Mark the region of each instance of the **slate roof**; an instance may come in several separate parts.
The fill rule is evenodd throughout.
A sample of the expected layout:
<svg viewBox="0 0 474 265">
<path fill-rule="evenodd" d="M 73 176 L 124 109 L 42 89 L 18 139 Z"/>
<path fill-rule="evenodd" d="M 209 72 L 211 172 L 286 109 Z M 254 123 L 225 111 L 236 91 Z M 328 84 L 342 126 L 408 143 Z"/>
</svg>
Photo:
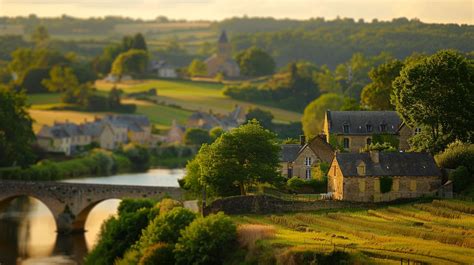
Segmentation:
<svg viewBox="0 0 474 265">
<path fill-rule="evenodd" d="M 82 124 L 81 127 L 84 133 L 84 134 L 88 135 L 92 137 L 99 137 L 103 129 L 106 125 L 102 122 L 101 121 L 97 121 L 95 122 L 90 122 Z"/>
<path fill-rule="evenodd" d="M 429 153 L 411 153 L 389 152 L 379 152 L 379 163 L 375 163 L 371 158 L 369 153 L 337 153 L 335 158 L 344 176 L 344 177 L 359 176 L 357 172 L 357 167 L 361 162 L 365 163 L 365 176 L 441 176 L 441 172 L 437 167 L 433 158 Z"/>
<path fill-rule="evenodd" d="M 330 111 L 328 110 L 326 114 L 328 119 L 330 133 L 343 134 L 360 134 L 387 133 L 396 134 L 402 122 L 396 111 Z M 348 125 L 349 129 L 348 133 L 344 131 L 344 125 Z M 368 131 L 367 125 L 371 125 L 373 131 Z M 381 131 L 381 125 L 385 125 L 385 131 Z"/>
<path fill-rule="evenodd" d="M 103 119 L 113 124 L 114 125 L 125 125 L 130 126 L 130 125 L 135 123 L 137 125 L 141 127 L 150 126 L 150 123 L 149 118 L 143 115 L 136 115 L 132 114 L 126 115 L 127 114 L 123 114 L 121 115 L 106 115 Z"/>
<path fill-rule="evenodd" d="M 228 41 L 227 35 L 225 30 L 224 29 L 221 33 L 221 34 L 218 41 L 220 43 L 227 43 Z"/>
<path fill-rule="evenodd" d="M 321 136 L 317 136 L 309 141 L 307 144 L 312 151 L 323 161 L 329 163 L 331 163 L 334 157 L 334 151 L 333 147 L 324 140 Z"/>
<path fill-rule="evenodd" d="M 282 162 L 293 162 L 296 158 L 299 153 L 300 149 L 302 148 L 300 144 L 283 144 L 281 145 L 280 160 Z"/>
</svg>

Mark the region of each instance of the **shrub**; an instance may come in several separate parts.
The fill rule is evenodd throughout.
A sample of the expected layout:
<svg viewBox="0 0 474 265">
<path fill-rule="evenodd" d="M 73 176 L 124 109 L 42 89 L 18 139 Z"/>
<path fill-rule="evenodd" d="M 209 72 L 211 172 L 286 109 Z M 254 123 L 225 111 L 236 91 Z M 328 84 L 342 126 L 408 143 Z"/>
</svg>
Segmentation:
<svg viewBox="0 0 474 265">
<path fill-rule="evenodd" d="M 115 265 L 137 265 L 140 260 L 141 256 L 141 255 L 140 251 L 132 248 L 125 252 L 124 256 L 122 259 L 118 259 L 114 264 Z"/>
<path fill-rule="evenodd" d="M 159 202 L 156 206 L 159 210 L 160 215 L 163 215 L 167 213 L 173 209 L 179 207 L 183 207 L 183 204 L 179 201 L 167 198 L 165 198 Z"/>
<path fill-rule="evenodd" d="M 153 245 L 146 249 L 143 255 L 138 264 L 141 265 L 161 265 L 159 264 L 168 265 L 176 263 L 174 257 L 173 252 L 173 246 L 169 244 L 160 243 L 156 243 L 158 244 Z"/>
<path fill-rule="evenodd" d="M 186 227 L 196 218 L 196 214 L 187 209 L 180 207 L 171 210 L 163 215 L 160 215 L 153 220 L 146 228 L 143 232 L 140 240 L 136 243 L 136 247 L 143 250 L 154 244 L 159 242 L 170 243 L 177 243 L 179 235 L 179 231 Z"/>
<path fill-rule="evenodd" d="M 453 181 L 453 188 L 455 192 L 457 192 L 461 191 L 469 185 L 474 180 L 467 167 L 463 166 L 458 166 L 454 171 L 449 174 L 449 179 Z"/>
<path fill-rule="evenodd" d="M 118 214 L 121 215 L 128 213 L 133 213 L 143 208 L 148 209 L 153 207 L 155 203 L 153 200 L 149 199 L 123 199 L 120 204 L 118 208 Z"/>
<path fill-rule="evenodd" d="M 129 144 L 124 147 L 124 155 L 131 161 L 132 165 L 132 169 L 135 171 L 145 171 L 149 168 L 150 158 L 150 154 L 147 148 L 144 147 L 139 145 L 131 144 Z"/>
<path fill-rule="evenodd" d="M 457 141 L 448 145 L 446 149 L 442 152 L 434 156 L 436 162 L 439 167 L 448 168 L 454 169 L 460 166 L 464 166 L 472 173 L 474 173 L 474 144 L 467 144 Z"/>
<path fill-rule="evenodd" d="M 128 249 L 139 239 L 141 232 L 147 225 L 149 223 L 150 213 L 150 209 L 141 209 L 132 213 L 125 213 L 121 214 L 117 217 L 113 217 L 107 220 L 102 226 L 98 243 L 85 259 L 85 264 L 113 264 L 116 259 L 122 257 L 127 249 Z"/>
<path fill-rule="evenodd" d="M 196 265 L 204 264 L 209 265 L 218 264 L 222 264 L 226 254 L 231 253 L 236 244 L 237 233 L 235 225 L 230 218 L 221 213 L 214 215 L 210 215 L 204 218 L 197 219 L 193 222 L 182 232 L 174 252 L 176 260 L 176 264 L 181 265 L 193 264 Z"/>
<path fill-rule="evenodd" d="M 297 190 L 301 188 L 305 185 L 305 181 L 302 179 L 296 176 L 295 176 L 291 178 L 287 181 L 287 185 L 290 189 L 294 190 Z"/>
</svg>

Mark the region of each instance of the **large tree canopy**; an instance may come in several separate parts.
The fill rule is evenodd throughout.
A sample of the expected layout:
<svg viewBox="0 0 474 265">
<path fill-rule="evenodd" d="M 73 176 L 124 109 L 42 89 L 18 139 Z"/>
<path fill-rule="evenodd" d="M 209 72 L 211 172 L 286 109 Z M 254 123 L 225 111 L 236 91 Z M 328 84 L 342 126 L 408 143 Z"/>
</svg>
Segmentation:
<svg viewBox="0 0 474 265">
<path fill-rule="evenodd" d="M 235 195 L 239 193 L 245 194 L 246 187 L 253 183 L 262 182 L 268 182 L 272 183 L 276 182 L 280 179 L 279 166 L 279 156 L 280 148 L 276 141 L 276 136 L 272 133 L 260 126 L 257 121 L 252 121 L 248 123 L 221 135 L 216 141 L 209 145 L 203 145 L 195 159 L 188 163 L 187 168 L 187 174 L 185 178 L 185 186 L 195 191 L 199 191 L 203 184 L 208 191 L 215 195 Z"/>
<path fill-rule="evenodd" d="M 401 70 L 400 75 L 393 83 L 394 92 L 392 102 L 406 123 L 411 126 L 424 128 L 424 141 L 429 141 L 428 149 L 433 152 L 441 150 L 450 142 L 456 139 L 473 142 L 474 128 L 474 61 L 453 50 L 443 50 L 431 56 L 423 58 L 417 61 L 412 61 Z M 412 142 L 417 150 L 417 142 Z"/>
<path fill-rule="evenodd" d="M 112 73 L 116 75 L 121 76 L 127 74 L 135 74 L 144 73 L 146 69 L 148 60 L 148 56 L 147 52 L 143 50 L 132 49 L 122 53 L 117 57 L 113 63 L 112 68 Z"/>
<path fill-rule="evenodd" d="M 26 98 L 24 94 L 15 92 L 0 86 L 0 167 L 17 165 L 26 166 L 33 162 L 34 156 L 31 147 L 35 138 L 32 128 L 32 120 L 27 111 L 26 104 Z"/>
<path fill-rule="evenodd" d="M 390 101 L 391 96 L 392 92 L 392 83 L 399 74 L 403 66 L 402 62 L 398 60 L 394 60 L 383 64 L 373 69 L 369 72 L 369 76 L 372 82 L 363 88 L 361 95 L 361 101 L 362 105 L 363 105 L 371 110 L 393 110 L 394 108 Z"/>
<path fill-rule="evenodd" d="M 302 119 L 302 123 L 304 134 L 309 138 L 313 137 L 321 133 L 325 114 L 327 110 L 340 110 L 345 103 L 344 97 L 340 95 L 329 93 L 331 94 L 325 94 L 321 96 L 317 99 L 312 102 L 305 108 L 304 113 Z"/>
<path fill-rule="evenodd" d="M 271 56 L 263 50 L 259 48 L 255 47 L 251 47 L 239 53 L 236 57 L 238 63 L 240 68 L 241 74 L 247 76 L 260 76 L 273 74 L 276 66 L 275 62 Z"/>
</svg>

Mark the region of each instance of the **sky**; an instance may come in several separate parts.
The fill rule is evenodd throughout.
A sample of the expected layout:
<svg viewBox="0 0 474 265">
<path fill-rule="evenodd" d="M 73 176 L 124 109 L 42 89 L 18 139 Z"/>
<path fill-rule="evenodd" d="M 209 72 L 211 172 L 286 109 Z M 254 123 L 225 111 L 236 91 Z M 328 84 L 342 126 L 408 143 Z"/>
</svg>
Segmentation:
<svg viewBox="0 0 474 265">
<path fill-rule="evenodd" d="M 323 17 L 327 19 L 333 19 L 339 16 L 370 21 L 375 18 L 381 20 L 390 20 L 398 17 L 417 18 L 424 22 L 443 23 L 474 24 L 474 0 L 72 0 L 0 0 L 0 16 L 26 16 L 33 13 L 39 16 L 59 16 L 63 14 L 78 17 L 100 17 L 108 15 L 115 15 L 146 19 L 152 19 L 158 16 L 166 16 L 173 19 L 202 20 L 217 20 L 237 16 L 250 16 L 303 19 L 314 17 Z"/>
</svg>

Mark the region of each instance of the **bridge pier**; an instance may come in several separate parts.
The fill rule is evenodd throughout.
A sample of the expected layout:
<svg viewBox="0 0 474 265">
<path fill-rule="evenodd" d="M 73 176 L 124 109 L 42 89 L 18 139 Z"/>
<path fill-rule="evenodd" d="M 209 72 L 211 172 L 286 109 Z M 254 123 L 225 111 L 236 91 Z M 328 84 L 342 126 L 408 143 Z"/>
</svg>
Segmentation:
<svg viewBox="0 0 474 265">
<path fill-rule="evenodd" d="M 85 228 L 79 229 L 74 227 L 74 223 L 75 217 L 71 212 L 66 212 L 66 211 L 56 216 L 55 217 L 57 229 L 57 233 L 62 235 L 69 234 L 77 232 L 83 232 Z"/>
</svg>

